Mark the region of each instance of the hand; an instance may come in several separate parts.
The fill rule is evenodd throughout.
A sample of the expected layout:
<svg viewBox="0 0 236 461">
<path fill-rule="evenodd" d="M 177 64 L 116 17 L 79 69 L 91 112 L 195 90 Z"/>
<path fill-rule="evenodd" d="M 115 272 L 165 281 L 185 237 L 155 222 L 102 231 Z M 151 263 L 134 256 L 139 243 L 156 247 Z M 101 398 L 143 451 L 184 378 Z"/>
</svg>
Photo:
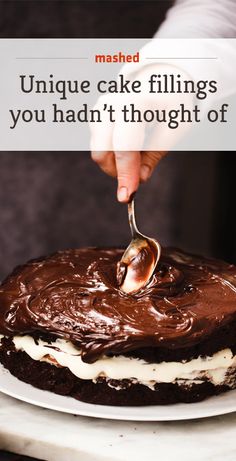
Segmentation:
<svg viewBox="0 0 236 461">
<path fill-rule="evenodd" d="M 144 152 L 132 152 L 134 151 L 127 152 L 122 151 L 118 152 L 92 152 L 92 158 L 104 172 L 113 177 L 117 177 L 118 182 L 117 197 L 120 202 L 128 202 L 131 195 L 134 192 L 138 189 L 140 182 L 145 182 L 151 176 L 154 169 L 159 162 L 164 156 L 166 152 L 152 152 L 148 151 Z"/>
<path fill-rule="evenodd" d="M 154 150 L 155 146 L 165 146 L 165 150 L 169 150 L 188 128 L 188 124 L 182 124 L 179 130 L 169 130 L 165 124 L 157 123 L 149 140 L 146 151 L 142 151 L 143 143 L 145 136 L 146 124 L 126 124 L 123 120 L 118 118 L 114 124 L 107 119 L 106 123 L 94 125 L 91 124 L 91 144 L 92 158 L 106 174 L 117 177 L 118 182 L 117 197 L 120 202 L 128 202 L 132 193 L 138 189 L 140 182 L 144 182 L 148 180 L 152 174 L 154 169 L 167 152 L 158 150 Z M 164 64 L 159 64 L 143 68 L 136 77 L 142 82 L 143 92 L 137 96 L 136 101 L 134 95 L 105 94 L 98 99 L 95 109 L 102 109 L 104 105 L 111 105 L 117 109 L 121 106 L 128 105 L 135 100 L 136 106 L 142 110 L 156 109 L 159 107 L 166 109 L 167 113 L 174 107 L 179 107 L 186 97 L 186 107 L 191 107 L 192 103 L 192 95 L 158 93 L 154 94 L 150 94 L 147 90 L 147 81 L 151 74 L 166 74 L 170 73 L 178 75 L 180 71 L 183 77 L 185 73 L 174 67 Z M 137 151 L 133 151 L 134 139 L 135 141 L 135 146 L 138 146 Z M 97 146 L 102 146 L 103 151 L 99 150 Z"/>
</svg>

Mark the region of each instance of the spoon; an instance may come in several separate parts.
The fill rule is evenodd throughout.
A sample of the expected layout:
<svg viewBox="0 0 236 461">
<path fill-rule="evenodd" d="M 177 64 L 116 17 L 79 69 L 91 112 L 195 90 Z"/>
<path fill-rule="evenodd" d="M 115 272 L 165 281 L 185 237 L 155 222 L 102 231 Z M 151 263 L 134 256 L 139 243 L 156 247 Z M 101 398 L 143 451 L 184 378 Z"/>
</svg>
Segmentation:
<svg viewBox="0 0 236 461">
<path fill-rule="evenodd" d="M 136 224 L 134 204 L 134 196 L 128 204 L 128 215 L 132 238 L 131 242 L 125 251 L 121 259 L 117 265 L 117 278 L 118 284 L 121 290 L 126 293 L 134 293 L 138 291 L 143 287 L 147 285 L 153 273 L 160 258 L 161 252 L 161 246 L 155 239 L 147 237 L 139 232 Z"/>
</svg>

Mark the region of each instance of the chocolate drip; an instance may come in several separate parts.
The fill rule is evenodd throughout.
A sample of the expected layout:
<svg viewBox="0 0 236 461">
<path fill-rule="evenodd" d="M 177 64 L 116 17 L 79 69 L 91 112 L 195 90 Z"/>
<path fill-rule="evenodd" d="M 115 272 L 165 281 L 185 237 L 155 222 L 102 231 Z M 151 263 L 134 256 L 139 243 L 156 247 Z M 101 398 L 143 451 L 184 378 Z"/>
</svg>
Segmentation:
<svg viewBox="0 0 236 461">
<path fill-rule="evenodd" d="M 123 252 L 119 249 L 91 249 L 84 249 L 63 251 L 44 259 L 33 261 L 17 269 L 0 286 L 0 333 L 9 336 L 16 334 L 43 332 L 70 339 L 81 348 L 84 361 L 91 362 L 106 353 L 119 353 L 149 346 L 173 348 L 190 347 L 202 341 L 217 328 L 236 318 L 236 267 L 223 262 L 188 255 L 180 251 L 172 249 L 164 249 L 161 259 L 149 284 L 134 295 L 126 295 L 119 290 L 116 278 L 116 268 Z"/>
</svg>

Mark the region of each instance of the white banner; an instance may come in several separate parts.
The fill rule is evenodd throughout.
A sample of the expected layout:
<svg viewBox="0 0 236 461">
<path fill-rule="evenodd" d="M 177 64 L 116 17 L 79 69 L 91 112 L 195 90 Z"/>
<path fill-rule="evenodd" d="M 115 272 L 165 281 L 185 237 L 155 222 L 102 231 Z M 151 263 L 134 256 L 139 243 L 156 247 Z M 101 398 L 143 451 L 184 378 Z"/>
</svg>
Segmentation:
<svg viewBox="0 0 236 461">
<path fill-rule="evenodd" d="M 0 150 L 72 150 L 76 151 L 99 150 L 236 150 L 235 128 L 236 112 L 236 39 L 156 39 L 150 40 L 130 39 L 0 39 L 1 72 L 0 77 Z"/>
</svg>

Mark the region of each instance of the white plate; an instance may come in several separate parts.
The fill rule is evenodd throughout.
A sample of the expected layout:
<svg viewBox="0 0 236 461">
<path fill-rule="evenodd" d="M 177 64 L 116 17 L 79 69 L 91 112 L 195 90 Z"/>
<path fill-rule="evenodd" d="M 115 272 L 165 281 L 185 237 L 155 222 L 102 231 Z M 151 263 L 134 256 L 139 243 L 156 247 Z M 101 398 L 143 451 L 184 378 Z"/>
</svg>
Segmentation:
<svg viewBox="0 0 236 461">
<path fill-rule="evenodd" d="M 189 404 L 180 404 L 161 406 L 129 407 L 122 407 L 106 406 L 90 404 L 78 401 L 70 397 L 60 396 L 51 392 L 39 390 L 28 384 L 22 382 L 13 376 L 0 363 L 0 391 L 3 393 L 25 402 L 49 409 L 84 416 L 120 420 L 145 421 L 171 421 L 210 417 L 230 413 L 236 411 L 236 390 L 230 391 L 221 395 L 209 398 L 202 402 Z"/>
</svg>

